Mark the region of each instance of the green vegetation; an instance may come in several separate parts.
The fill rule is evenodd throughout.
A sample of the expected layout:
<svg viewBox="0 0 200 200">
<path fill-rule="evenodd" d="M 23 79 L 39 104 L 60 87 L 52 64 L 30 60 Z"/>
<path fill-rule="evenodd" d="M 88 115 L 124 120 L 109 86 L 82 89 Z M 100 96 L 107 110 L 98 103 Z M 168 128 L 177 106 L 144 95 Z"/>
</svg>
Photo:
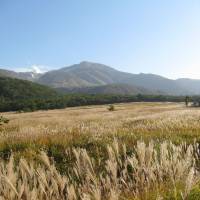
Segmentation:
<svg viewBox="0 0 200 200">
<path fill-rule="evenodd" d="M 0 125 L 10 122 L 8 121 L 10 120 L 2 116 L 0 116 Z"/>
<path fill-rule="evenodd" d="M 69 107 L 81 106 L 90 105 L 99 105 L 116 103 L 137 102 L 145 101 L 148 102 L 169 102 L 167 101 L 176 102 L 180 102 L 184 101 L 184 97 L 167 96 L 155 95 L 99 95 L 87 94 L 89 95 L 83 94 L 72 94 L 68 95 L 63 95 L 65 96 L 58 95 L 54 97 L 47 98 L 47 95 L 42 98 L 28 97 L 20 99 L 11 99 L 5 100 L 5 98 L 0 98 L 0 112 L 13 111 L 33 111 L 38 110 L 59 109 Z"/>
<path fill-rule="evenodd" d="M 190 99 L 189 95 L 188 97 L 187 95 L 185 98 L 185 102 L 186 108 L 188 106 Z"/>
<path fill-rule="evenodd" d="M 114 105 L 109 105 L 108 110 L 110 111 L 114 111 L 115 109 Z"/>
<path fill-rule="evenodd" d="M 0 77 L 0 112 L 15 111 L 31 111 L 40 110 L 57 109 L 69 107 L 89 105 L 98 105 L 127 102 L 141 102 L 139 101 L 156 102 L 156 101 L 165 102 L 170 101 L 175 102 L 179 102 L 184 101 L 184 97 L 180 96 L 178 97 L 174 96 L 152 95 L 141 95 L 143 94 L 135 95 L 120 95 L 98 94 L 74 94 L 62 95 L 57 93 L 52 89 L 32 82 L 15 79 Z"/>
<path fill-rule="evenodd" d="M 91 105 L 98 105 L 118 103 L 135 102 L 181 102 L 186 101 L 186 98 L 183 96 L 155 95 L 145 95 L 141 94 L 135 95 L 126 95 L 104 94 L 71 94 L 63 95 L 58 93 L 54 90 L 45 86 L 34 83 L 27 81 L 16 79 L 4 77 L 0 77 L 0 112 L 15 111 L 25 111 L 23 112 L 39 110 L 58 109 L 69 107 Z M 199 99 L 197 96 L 190 99 Z M 188 97 L 187 100 L 188 103 Z"/>
<path fill-rule="evenodd" d="M 5 77 L 0 77 L 0 100 L 1 102 L 6 101 L 23 100 L 21 101 L 28 99 L 43 99 L 57 96 L 57 93 L 52 89 L 51 89 L 48 87 L 38 84 L 28 81 L 11 78 Z"/>
</svg>

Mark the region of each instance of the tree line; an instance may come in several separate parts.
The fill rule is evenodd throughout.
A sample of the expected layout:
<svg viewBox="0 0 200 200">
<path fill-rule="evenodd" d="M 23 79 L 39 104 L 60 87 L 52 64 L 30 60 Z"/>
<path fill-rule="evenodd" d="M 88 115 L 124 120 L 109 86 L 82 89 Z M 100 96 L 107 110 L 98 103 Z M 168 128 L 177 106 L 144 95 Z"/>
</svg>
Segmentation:
<svg viewBox="0 0 200 200">
<path fill-rule="evenodd" d="M 140 101 L 149 102 L 182 102 L 186 99 L 185 98 L 184 96 L 177 96 L 155 95 L 144 95 L 140 94 L 136 95 L 115 95 L 95 94 L 71 94 L 67 95 L 62 95 L 64 96 L 59 95 L 54 97 L 44 98 L 31 98 L 33 97 L 20 99 L 19 98 L 15 99 L 6 99 L 2 97 L 0 97 L 0 112 L 15 111 L 33 111 L 38 110 L 59 109 L 69 107 L 81 106 L 90 105 L 98 105 L 118 103 L 135 102 L 142 102 Z"/>
</svg>

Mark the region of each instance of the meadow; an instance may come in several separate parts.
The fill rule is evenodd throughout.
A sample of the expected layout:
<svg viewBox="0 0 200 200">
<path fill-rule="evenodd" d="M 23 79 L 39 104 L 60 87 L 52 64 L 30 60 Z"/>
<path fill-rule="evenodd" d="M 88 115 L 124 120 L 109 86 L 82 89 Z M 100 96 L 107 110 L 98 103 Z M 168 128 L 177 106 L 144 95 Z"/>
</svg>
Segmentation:
<svg viewBox="0 0 200 200">
<path fill-rule="evenodd" d="M 74 200 L 78 199 L 91 200 L 121 200 L 125 199 L 129 200 L 172 199 L 200 199 L 200 164 L 199 160 L 200 154 L 199 150 L 200 132 L 200 109 L 187 107 L 182 103 L 128 103 L 124 104 L 116 104 L 114 111 L 108 111 L 108 105 L 68 108 L 59 110 L 39 111 L 27 113 L 2 113 L 2 115 L 10 120 L 8 124 L 0 125 L 0 199 L 65 199 Z"/>
</svg>

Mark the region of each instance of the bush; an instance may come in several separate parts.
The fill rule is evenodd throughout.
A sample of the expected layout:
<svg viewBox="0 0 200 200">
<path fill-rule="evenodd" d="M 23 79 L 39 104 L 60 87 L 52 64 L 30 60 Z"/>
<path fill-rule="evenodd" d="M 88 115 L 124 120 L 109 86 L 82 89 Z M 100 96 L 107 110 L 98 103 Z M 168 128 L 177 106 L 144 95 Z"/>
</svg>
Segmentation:
<svg viewBox="0 0 200 200">
<path fill-rule="evenodd" d="M 0 125 L 5 124 L 3 123 L 8 123 L 10 121 L 8 119 L 3 117 L 4 116 L 0 116 Z"/>
<path fill-rule="evenodd" d="M 109 111 L 114 111 L 115 109 L 114 105 L 110 105 L 108 108 Z"/>
</svg>

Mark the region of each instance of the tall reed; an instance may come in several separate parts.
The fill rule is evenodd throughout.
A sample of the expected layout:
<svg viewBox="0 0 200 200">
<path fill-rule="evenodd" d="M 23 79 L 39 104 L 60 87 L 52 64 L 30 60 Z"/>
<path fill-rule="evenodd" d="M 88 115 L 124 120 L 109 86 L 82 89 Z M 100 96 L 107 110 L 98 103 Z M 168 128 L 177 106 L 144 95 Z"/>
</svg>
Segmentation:
<svg viewBox="0 0 200 200">
<path fill-rule="evenodd" d="M 127 151 L 126 145 L 119 146 L 118 141 L 114 140 L 113 144 L 107 146 L 107 154 L 106 158 L 99 157 L 95 158 L 91 157 L 85 149 L 75 148 L 66 150 L 66 156 L 73 156 L 74 162 L 67 170 L 65 174 L 61 174 L 56 168 L 53 159 L 48 157 L 46 153 L 42 151 L 39 156 L 39 162 L 29 162 L 22 158 L 20 159 L 19 164 L 15 164 L 13 154 L 10 158 L 8 162 L 1 160 L 0 165 L 0 199 L 13 200 L 23 199 L 24 200 L 51 200 L 59 199 L 76 200 L 80 199 L 85 200 L 116 200 L 122 198 L 153 199 L 162 199 L 164 193 L 170 195 L 175 199 L 179 198 L 186 199 L 194 185 L 199 181 L 199 170 L 198 172 L 195 158 L 199 155 L 197 143 L 189 146 L 185 144 L 177 145 L 170 142 L 164 142 L 159 145 L 152 141 L 146 145 L 143 141 L 138 141 L 137 144 Z"/>
</svg>

